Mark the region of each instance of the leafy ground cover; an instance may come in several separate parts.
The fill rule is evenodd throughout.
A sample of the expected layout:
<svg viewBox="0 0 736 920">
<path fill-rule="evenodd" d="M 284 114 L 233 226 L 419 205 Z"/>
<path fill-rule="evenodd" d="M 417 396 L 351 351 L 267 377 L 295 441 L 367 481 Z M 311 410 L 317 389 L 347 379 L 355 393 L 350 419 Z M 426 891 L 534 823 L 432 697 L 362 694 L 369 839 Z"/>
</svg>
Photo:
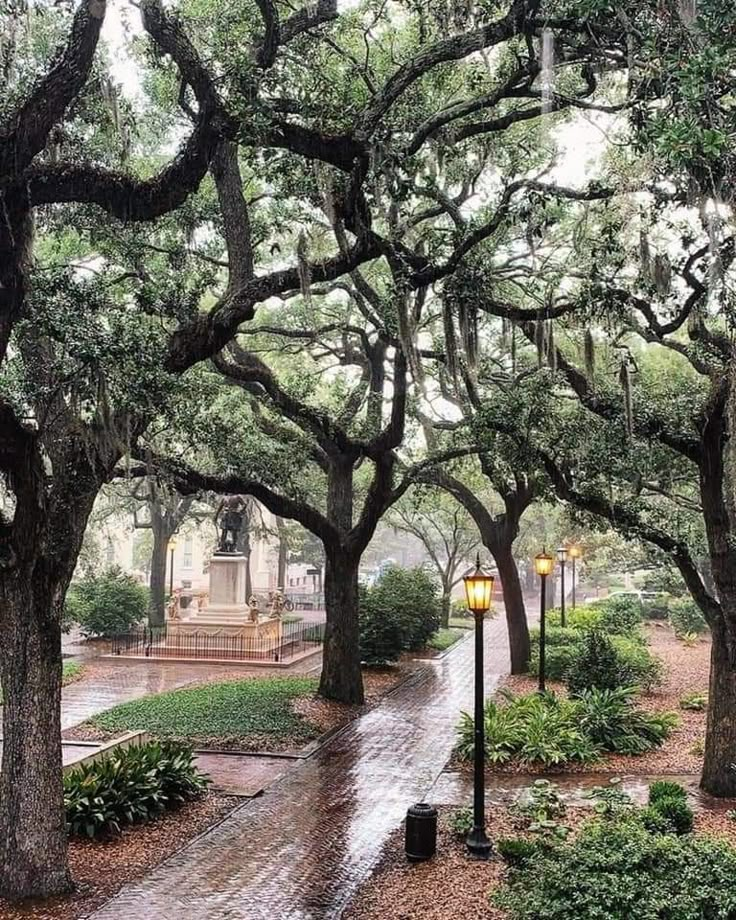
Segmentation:
<svg viewBox="0 0 736 920">
<path fill-rule="evenodd" d="M 428 643 L 428 647 L 437 651 L 443 651 L 449 648 L 462 638 L 467 634 L 465 630 L 461 628 L 440 628 L 430 639 Z"/>
<path fill-rule="evenodd" d="M 319 735 L 321 730 L 306 718 L 294 711 L 293 704 L 301 698 L 312 696 L 317 688 L 316 680 L 305 677 L 275 677 L 263 679 L 234 680 L 191 687 L 145 697 L 117 706 L 93 718 L 87 725 L 105 732 L 117 733 L 129 730 L 145 730 L 158 738 L 179 740 L 196 747 L 216 746 L 247 750 L 274 749 L 303 744 Z"/>
<path fill-rule="evenodd" d="M 662 678 L 655 687 L 641 692 L 636 699 L 637 708 L 650 713 L 677 712 L 679 721 L 661 746 L 634 757 L 624 754 L 605 753 L 592 766 L 573 762 L 554 769 L 563 769 L 567 772 L 594 772 L 618 775 L 627 773 L 648 774 L 681 773 L 698 774 L 702 767 L 706 714 L 705 708 L 683 708 L 680 701 L 690 695 L 702 697 L 708 685 L 710 649 L 710 639 L 704 638 L 690 648 L 678 640 L 669 625 L 657 624 L 644 627 L 650 653 L 662 664 Z M 518 695 L 530 693 L 536 689 L 536 679 L 529 676 L 507 676 L 502 683 L 501 687 Z M 507 772 L 538 772 L 543 767 L 513 762 L 489 765 L 488 770 Z M 563 696 L 568 692 L 561 682 L 548 680 L 548 688 Z M 469 770 L 470 766 L 458 761 L 459 769 Z"/>
<path fill-rule="evenodd" d="M 538 814 L 526 808 L 497 806 L 487 812 L 486 825 L 495 849 L 495 858 L 486 863 L 468 859 L 463 836 L 466 829 L 453 806 L 440 807 L 437 855 L 426 863 L 408 864 L 403 853 L 403 826 L 388 840 L 377 868 L 344 913 L 345 920 L 449 920 L 462 916 L 482 920 L 657 920 L 697 920 L 736 917 L 736 893 L 729 880 L 736 869 L 736 823 L 722 810 L 697 812 L 692 833 L 679 833 L 672 827 L 650 830 L 651 806 L 636 808 L 619 803 L 611 805 L 604 795 L 594 807 L 546 807 Z"/>
</svg>

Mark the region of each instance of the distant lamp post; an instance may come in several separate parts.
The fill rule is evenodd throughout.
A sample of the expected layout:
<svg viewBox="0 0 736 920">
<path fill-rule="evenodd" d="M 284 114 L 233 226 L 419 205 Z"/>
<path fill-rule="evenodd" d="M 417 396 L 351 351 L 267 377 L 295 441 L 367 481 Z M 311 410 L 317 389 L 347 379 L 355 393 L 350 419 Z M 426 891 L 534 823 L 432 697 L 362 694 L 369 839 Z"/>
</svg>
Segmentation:
<svg viewBox="0 0 736 920">
<path fill-rule="evenodd" d="M 174 567 L 174 552 L 177 545 L 176 539 L 172 536 L 168 543 L 170 554 L 170 566 L 169 589 L 169 593 L 170 597 L 173 597 Z"/>
<path fill-rule="evenodd" d="M 463 577 L 468 609 L 474 614 L 475 620 L 474 754 L 474 791 L 473 828 L 467 838 L 467 847 L 471 855 L 478 859 L 488 859 L 492 847 L 485 830 L 484 747 L 484 701 L 483 622 L 484 614 L 490 609 L 493 595 L 494 577 L 482 572 L 479 553 L 476 560 L 476 570 L 470 575 Z"/>
<path fill-rule="evenodd" d="M 568 547 L 568 555 L 572 561 L 572 592 L 571 596 L 572 608 L 574 611 L 576 608 L 576 560 L 581 557 L 582 553 L 581 547 L 577 544 L 573 544 Z"/>
<path fill-rule="evenodd" d="M 554 571 L 555 558 L 544 550 L 534 558 L 535 570 L 541 581 L 540 614 L 540 626 L 539 677 L 539 691 L 543 693 L 546 689 L 546 668 L 545 653 L 546 631 L 546 601 L 547 577 Z"/>
<path fill-rule="evenodd" d="M 566 565 L 568 554 L 567 548 L 563 545 L 557 549 L 557 560 L 560 565 L 560 572 L 561 580 L 560 584 L 561 594 L 561 618 L 560 623 L 563 628 L 566 626 L 566 597 L 565 574 Z"/>
</svg>

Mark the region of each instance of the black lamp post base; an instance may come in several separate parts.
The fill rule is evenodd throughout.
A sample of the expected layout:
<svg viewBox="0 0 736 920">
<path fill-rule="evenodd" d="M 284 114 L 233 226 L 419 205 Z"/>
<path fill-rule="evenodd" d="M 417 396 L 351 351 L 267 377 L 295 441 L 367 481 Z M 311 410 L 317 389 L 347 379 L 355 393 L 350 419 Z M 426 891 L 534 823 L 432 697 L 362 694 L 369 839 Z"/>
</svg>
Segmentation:
<svg viewBox="0 0 736 920">
<path fill-rule="evenodd" d="M 483 827 L 474 827 L 467 837 L 466 843 L 469 854 L 472 858 L 480 860 L 485 860 L 489 859 L 492 851 L 492 845 Z"/>
</svg>

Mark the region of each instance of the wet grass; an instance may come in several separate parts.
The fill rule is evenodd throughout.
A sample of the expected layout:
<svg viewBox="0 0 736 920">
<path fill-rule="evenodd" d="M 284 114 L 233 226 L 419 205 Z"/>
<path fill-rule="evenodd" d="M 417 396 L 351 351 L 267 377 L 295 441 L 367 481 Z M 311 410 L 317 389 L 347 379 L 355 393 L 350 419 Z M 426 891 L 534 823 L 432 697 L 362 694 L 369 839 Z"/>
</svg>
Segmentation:
<svg viewBox="0 0 736 920">
<path fill-rule="evenodd" d="M 438 651 L 443 651 L 449 648 L 466 635 L 465 629 L 461 628 L 440 628 L 429 641 L 427 646 Z"/>
<path fill-rule="evenodd" d="M 317 680 L 303 677 L 278 677 L 274 678 L 237 680 L 185 688 L 145 697 L 115 707 L 93 718 L 88 725 L 109 732 L 144 730 L 159 738 L 174 738 L 196 746 L 206 744 L 242 745 L 249 748 L 265 747 L 270 743 L 305 742 L 320 735 L 319 729 L 293 711 L 291 704 L 297 698 L 313 695 L 317 687 Z"/>
</svg>

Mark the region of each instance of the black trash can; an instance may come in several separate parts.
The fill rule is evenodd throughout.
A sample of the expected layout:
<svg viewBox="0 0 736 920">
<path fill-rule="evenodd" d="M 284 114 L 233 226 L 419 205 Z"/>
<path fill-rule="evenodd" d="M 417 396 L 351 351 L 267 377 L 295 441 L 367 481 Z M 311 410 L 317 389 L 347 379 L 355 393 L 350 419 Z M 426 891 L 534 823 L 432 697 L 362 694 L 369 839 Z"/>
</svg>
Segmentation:
<svg viewBox="0 0 736 920">
<path fill-rule="evenodd" d="M 408 860 L 414 862 L 424 861 L 434 857 L 436 850 L 437 826 L 437 809 L 426 803 L 418 803 L 408 809 L 406 823 L 405 851 Z"/>
</svg>

